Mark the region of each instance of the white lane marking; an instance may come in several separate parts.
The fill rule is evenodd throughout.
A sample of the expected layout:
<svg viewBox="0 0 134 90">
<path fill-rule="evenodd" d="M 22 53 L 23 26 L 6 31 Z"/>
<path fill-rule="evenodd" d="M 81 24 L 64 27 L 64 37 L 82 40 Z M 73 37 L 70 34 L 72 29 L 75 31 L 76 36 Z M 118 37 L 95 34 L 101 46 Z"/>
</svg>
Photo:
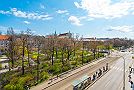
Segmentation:
<svg viewBox="0 0 134 90">
<path fill-rule="evenodd" d="M 111 68 L 118 71 L 124 71 L 124 69 L 119 67 L 113 66 L 114 67 L 109 67 Z M 126 69 L 125 72 L 127 71 Z"/>
</svg>

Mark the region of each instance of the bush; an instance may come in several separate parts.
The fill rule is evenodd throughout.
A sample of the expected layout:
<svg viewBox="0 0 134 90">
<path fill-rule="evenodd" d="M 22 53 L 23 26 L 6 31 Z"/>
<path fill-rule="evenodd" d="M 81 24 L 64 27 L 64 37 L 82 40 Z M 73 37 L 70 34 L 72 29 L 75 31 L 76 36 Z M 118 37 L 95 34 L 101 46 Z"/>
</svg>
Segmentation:
<svg viewBox="0 0 134 90">
<path fill-rule="evenodd" d="M 49 68 L 49 64 L 47 63 L 42 63 L 41 66 L 43 70 L 47 71 Z"/>
<path fill-rule="evenodd" d="M 25 90 L 23 86 L 19 84 L 13 85 L 15 84 L 6 84 L 8 85 L 4 86 L 4 90 Z"/>
<path fill-rule="evenodd" d="M 54 65 L 50 67 L 49 71 L 55 75 L 59 74 L 61 71 L 61 65 L 57 64 L 54 64 Z"/>
<path fill-rule="evenodd" d="M 48 79 L 50 75 L 46 72 L 42 72 L 41 75 L 41 80 L 47 80 Z"/>
<path fill-rule="evenodd" d="M 2 64 L 0 64 L 0 69 L 2 69 Z"/>
<path fill-rule="evenodd" d="M 64 66 L 62 69 L 62 72 L 68 71 L 70 68 L 68 66 Z"/>
<path fill-rule="evenodd" d="M 34 77 L 30 74 L 25 75 L 27 76 L 19 77 L 15 77 L 10 80 L 10 83 L 5 86 L 4 87 L 5 90 L 25 90 L 26 87 L 24 86 L 30 85 L 30 82 L 34 80 L 33 79 Z"/>
<path fill-rule="evenodd" d="M 66 63 L 62 68 L 62 72 L 63 72 L 67 71 L 71 69 L 71 65 L 68 63 Z"/>
</svg>

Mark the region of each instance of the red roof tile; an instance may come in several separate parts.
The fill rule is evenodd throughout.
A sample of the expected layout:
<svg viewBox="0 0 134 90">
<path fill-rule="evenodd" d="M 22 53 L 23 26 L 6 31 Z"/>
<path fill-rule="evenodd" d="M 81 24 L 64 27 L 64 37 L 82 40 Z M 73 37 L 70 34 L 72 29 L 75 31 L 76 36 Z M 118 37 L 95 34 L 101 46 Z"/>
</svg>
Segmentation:
<svg viewBox="0 0 134 90">
<path fill-rule="evenodd" d="M 0 40 L 6 40 L 10 37 L 9 36 L 5 35 L 0 35 Z"/>
</svg>

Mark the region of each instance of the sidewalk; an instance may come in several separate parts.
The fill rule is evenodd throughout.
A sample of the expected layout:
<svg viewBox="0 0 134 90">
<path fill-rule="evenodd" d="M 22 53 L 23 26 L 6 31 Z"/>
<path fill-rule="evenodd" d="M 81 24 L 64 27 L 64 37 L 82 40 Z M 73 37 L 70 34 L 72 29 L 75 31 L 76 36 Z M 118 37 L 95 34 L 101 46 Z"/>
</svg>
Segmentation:
<svg viewBox="0 0 134 90">
<path fill-rule="evenodd" d="M 127 72 L 126 81 L 126 90 L 134 90 L 134 71 L 132 71 L 131 75 L 129 71 Z M 132 81 L 133 82 L 132 87 L 130 81 Z M 133 63 L 132 68 L 134 68 L 134 64 Z M 129 74 L 131 77 L 131 79 L 129 79 Z"/>
<path fill-rule="evenodd" d="M 71 71 L 66 74 L 61 76 L 61 77 L 56 78 L 52 80 L 49 80 L 45 82 L 43 82 L 40 84 L 36 86 L 31 87 L 31 89 L 29 90 L 39 90 L 46 89 L 51 86 L 62 81 L 67 78 L 70 77 L 75 74 L 86 69 L 87 68 L 88 68 L 93 65 L 98 63 L 99 62 L 107 58 L 106 56 L 105 58 L 103 58 L 96 60 L 89 64 L 87 64 L 81 67 Z"/>
<path fill-rule="evenodd" d="M 4 55 L 0 58 L 0 62 L 2 65 L 2 69 L 0 70 L 0 74 L 5 72 L 9 71 L 8 67 L 8 63 L 4 61 L 8 61 L 7 57 Z M 6 66 L 6 67 L 5 68 L 5 66 Z"/>
</svg>

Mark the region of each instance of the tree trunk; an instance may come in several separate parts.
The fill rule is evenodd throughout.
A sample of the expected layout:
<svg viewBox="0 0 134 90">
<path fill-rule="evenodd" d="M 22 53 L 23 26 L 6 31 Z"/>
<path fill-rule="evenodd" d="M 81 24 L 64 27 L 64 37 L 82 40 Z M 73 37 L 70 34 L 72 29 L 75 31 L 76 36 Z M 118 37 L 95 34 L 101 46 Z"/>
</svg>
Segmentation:
<svg viewBox="0 0 134 90">
<path fill-rule="evenodd" d="M 22 58 L 22 75 L 24 75 L 24 60 L 25 48 L 25 42 L 23 38 L 23 45 Z"/>
<path fill-rule="evenodd" d="M 83 43 L 82 52 L 82 64 L 83 66 L 84 56 L 84 45 Z"/>
<path fill-rule="evenodd" d="M 29 46 L 27 44 L 27 48 L 28 56 L 28 64 L 30 68 L 30 57 Z"/>
<path fill-rule="evenodd" d="M 56 60 L 58 57 L 57 46 L 56 49 Z"/>
<path fill-rule="evenodd" d="M 74 44 L 74 57 L 75 55 L 75 42 Z"/>
<path fill-rule="evenodd" d="M 39 58 L 39 44 L 38 46 L 38 50 L 37 63 L 37 83 L 39 80 L 39 63 L 40 65 Z"/>
<path fill-rule="evenodd" d="M 54 64 L 54 46 L 53 48 L 51 57 L 52 63 L 53 66 Z"/>
</svg>

